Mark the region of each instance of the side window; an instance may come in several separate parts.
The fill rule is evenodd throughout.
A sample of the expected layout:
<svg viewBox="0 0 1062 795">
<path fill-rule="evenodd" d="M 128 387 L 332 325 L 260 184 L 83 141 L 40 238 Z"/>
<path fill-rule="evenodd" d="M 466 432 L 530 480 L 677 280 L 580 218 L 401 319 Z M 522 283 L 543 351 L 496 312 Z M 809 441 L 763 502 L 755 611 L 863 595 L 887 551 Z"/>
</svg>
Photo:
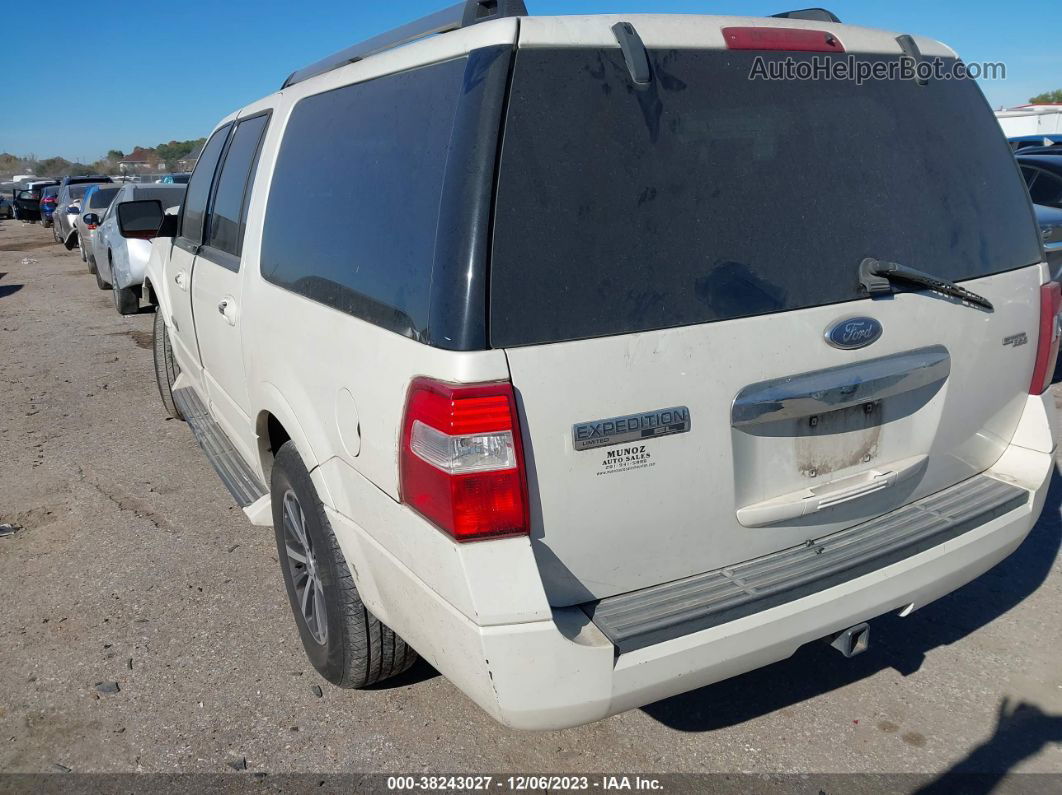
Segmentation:
<svg viewBox="0 0 1062 795">
<path fill-rule="evenodd" d="M 1032 200 L 1035 204 L 1057 207 L 1062 203 L 1062 179 L 1055 175 L 1044 171 L 1040 171 L 1034 183 L 1030 187 L 1030 193 Z"/>
<path fill-rule="evenodd" d="M 231 128 L 231 124 L 223 127 L 214 133 L 204 148 L 189 183 L 182 211 L 181 229 L 179 236 L 195 244 L 201 243 L 206 212 L 215 170 Z"/>
<path fill-rule="evenodd" d="M 263 277 L 279 286 L 414 339 L 426 328 L 431 278 L 446 162 L 467 59 L 457 59 L 306 97 L 293 109 L 276 162 L 263 231 L 261 269 Z"/>
<path fill-rule="evenodd" d="M 269 119 L 268 113 L 239 122 L 234 132 L 222 165 L 210 214 L 210 229 L 205 242 L 208 246 L 238 257 L 241 252 L 245 221 L 244 217 L 245 199 L 251 193 L 260 144 Z"/>
</svg>

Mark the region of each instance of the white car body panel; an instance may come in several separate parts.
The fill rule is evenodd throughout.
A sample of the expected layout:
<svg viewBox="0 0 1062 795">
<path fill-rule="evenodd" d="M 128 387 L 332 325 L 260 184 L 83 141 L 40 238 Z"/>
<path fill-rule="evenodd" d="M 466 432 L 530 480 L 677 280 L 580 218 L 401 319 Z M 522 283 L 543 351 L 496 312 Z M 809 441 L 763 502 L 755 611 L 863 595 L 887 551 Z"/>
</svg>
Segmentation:
<svg viewBox="0 0 1062 795">
<path fill-rule="evenodd" d="M 978 353 L 1022 328 L 1034 334 L 1040 287 L 1049 277 L 1043 264 L 969 282 L 997 305 L 991 317 L 923 295 L 904 294 L 874 310 L 889 333 L 870 353 L 823 350 L 822 333 L 832 322 L 867 310 L 858 302 L 788 312 L 785 338 L 766 346 L 768 316 L 544 346 L 457 352 L 424 345 L 290 292 L 264 280 L 259 270 L 263 227 L 274 166 L 292 108 L 303 97 L 501 43 L 532 47 L 590 45 L 616 47 L 611 24 L 629 20 L 650 47 L 724 48 L 721 27 L 739 24 L 835 30 L 849 52 L 900 53 L 895 34 L 818 22 L 667 14 L 498 20 L 411 44 L 301 82 L 232 114 L 217 125 L 267 109 L 273 114 L 261 148 L 239 271 L 221 269 L 168 240 L 156 240 L 142 256 L 181 370 L 177 386 L 194 388 L 250 467 L 268 484 L 270 461 L 264 420 L 271 414 L 290 435 L 313 478 L 362 597 L 371 610 L 496 719 L 518 728 L 556 728 L 590 721 L 783 659 L 803 644 L 891 610 L 918 608 L 974 578 L 1013 551 L 1038 518 L 1053 467 L 1053 408 L 1049 397 L 1027 395 L 1036 345 L 992 358 L 993 378 L 979 371 Z M 575 604 L 672 580 L 802 543 L 812 525 L 821 535 L 855 524 L 981 472 L 1030 491 L 1028 503 L 955 539 L 870 574 L 741 619 L 621 655 Z M 922 347 L 932 324 L 951 357 L 951 380 L 916 413 L 896 419 L 874 442 L 874 455 L 884 463 L 928 455 L 927 466 L 912 483 L 862 499 L 854 510 L 766 528 L 741 526 L 738 509 L 786 494 L 801 484 L 790 476 L 806 451 L 734 431 L 728 411 L 745 385 Z M 531 537 L 458 545 L 401 502 L 398 466 L 399 433 L 409 382 L 416 375 L 463 384 L 511 379 L 518 392 L 526 448 L 534 450 Z M 696 431 L 656 441 L 661 455 L 634 488 L 620 488 L 616 476 L 597 477 L 600 455 L 572 450 L 572 424 L 680 404 L 685 399 Z M 822 472 L 837 480 L 858 473 L 866 463 L 847 448 Z M 949 47 L 916 37 L 923 54 L 954 56 Z M 654 517 L 679 494 L 684 500 L 662 528 Z M 262 506 L 252 507 L 257 522 L 269 521 Z"/>
</svg>

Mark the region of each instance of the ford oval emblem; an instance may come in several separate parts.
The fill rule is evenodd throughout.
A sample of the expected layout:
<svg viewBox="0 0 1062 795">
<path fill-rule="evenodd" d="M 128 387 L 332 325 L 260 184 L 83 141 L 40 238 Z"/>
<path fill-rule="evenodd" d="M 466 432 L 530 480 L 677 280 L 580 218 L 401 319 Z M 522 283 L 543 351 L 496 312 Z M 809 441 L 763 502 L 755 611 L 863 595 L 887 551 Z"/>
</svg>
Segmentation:
<svg viewBox="0 0 1062 795">
<path fill-rule="evenodd" d="M 883 332 L 883 326 L 876 320 L 869 317 L 852 317 L 837 322 L 828 327 L 825 333 L 825 338 L 828 344 L 836 348 L 844 350 L 852 350 L 869 346 L 880 338 Z"/>
</svg>

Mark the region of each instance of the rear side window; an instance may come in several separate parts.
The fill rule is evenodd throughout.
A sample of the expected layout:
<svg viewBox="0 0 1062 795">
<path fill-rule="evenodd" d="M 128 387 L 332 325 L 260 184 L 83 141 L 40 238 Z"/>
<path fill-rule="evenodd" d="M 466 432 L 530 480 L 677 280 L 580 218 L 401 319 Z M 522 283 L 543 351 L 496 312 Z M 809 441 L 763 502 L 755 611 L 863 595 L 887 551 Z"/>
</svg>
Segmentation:
<svg viewBox="0 0 1062 795">
<path fill-rule="evenodd" d="M 265 279 L 289 290 L 415 339 L 426 327 L 440 201 L 456 105 L 463 83 L 465 58 L 364 82 L 305 98 L 293 109 L 276 162 L 263 233 L 261 267 Z"/>
<path fill-rule="evenodd" d="M 95 209 L 106 208 L 111 202 L 121 188 L 103 188 L 95 191 L 90 195 L 88 204 L 90 208 Z"/>
<path fill-rule="evenodd" d="M 216 167 L 225 145 L 231 125 L 226 125 L 214 133 L 204 148 L 188 186 L 182 215 L 180 236 L 196 244 L 201 243 L 207 207 Z"/>
<path fill-rule="evenodd" d="M 646 90 L 634 90 L 620 49 L 523 49 L 517 54 L 499 174 L 490 282 L 491 342 L 497 347 L 606 336 L 779 312 L 859 299 L 858 266 L 866 256 L 897 262 L 953 280 L 965 280 L 1036 263 L 1041 255 L 1021 177 L 975 81 L 935 79 L 923 87 L 910 80 L 750 80 L 755 57 L 810 61 L 812 55 L 695 50 L 650 51 L 654 80 Z M 887 60 L 887 56 L 859 55 L 860 60 Z"/>
<path fill-rule="evenodd" d="M 1055 207 L 1062 205 L 1062 178 L 1045 170 L 1032 167 L 1023 167 L 1022 171 L 1026 178 L 1032 201 L 1036 204 Z"/>
<path fill-rule="evenodd" d="M 255 167 L 257 163 L 260 144 L 269 119 L 269 115 L 260 115 L 238 122 L 222 166 L 210 215 L 210 232 L 205 243 L 211 247 L 238 257 L 241 253 L 244 224 L 245 196 L 249 196 L 253 184 Z"/>
<path fill-rule="evenodd" d="M 176 187 L 178 186 L 157 185 L 150 187 L 137 187 L 134 192 L 135 200 L 159 200 L 164 210 L 173 207 L 177 207 L 181 205 L 184 197 L 184 186 Z"/>
</svg>

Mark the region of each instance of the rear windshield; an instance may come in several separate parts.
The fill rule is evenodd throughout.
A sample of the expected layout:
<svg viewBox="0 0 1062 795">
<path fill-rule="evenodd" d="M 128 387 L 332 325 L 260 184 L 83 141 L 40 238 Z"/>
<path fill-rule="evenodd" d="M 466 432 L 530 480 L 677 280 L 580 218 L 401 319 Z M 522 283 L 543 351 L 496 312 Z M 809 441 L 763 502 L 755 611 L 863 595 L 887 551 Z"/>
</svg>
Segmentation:
<svg viewBox="0 0 1062 795">
<path fill-rule="evenodd" d="M 71 200 L 81 199 L 91 185 L 89 184 L 77 184 L 68 186 L 68 193 Z"/>
<path fill-rule="evenodd" d="M 135 190 L 131 200 L 157 200 L 161 202 L 164 210 L 173 207 L 177 207 L 181 205 L 186 189 L 186 185 L 161 187 L 161 185 L 153 188 L 139 188 Z"/>
<path fill-rule="evenodd" d="M 1032 264 L 1040 260 L 1039 240 L 1023 182 L 999 127 L 974 81 L 937 79 L 922 87 L 913 81 L 769 80 L 748 78 L 759 53 L 697 50 L 650 51 L 654 79 L 649 89 L 634 90 L 620 49 L 529 49 L 518 52 L 500 165 L 491 270 L 491 344 L 500 347 L 611 335 L 773 313 L 861 298 L 857 268 L 865 257 L 898 262 L 953 280 L 964 280 Z M 812 55 L 784 53 L 801 62 Z"/>
<path fill-rule="evenodd" d="M 104 208 L 108 207 L 111 202 L 120 189 L 118 186 L 113 188 L 104 188 L 94 191 L 89 198 L 89 207 L 95 209 Z"/>
</svg>

